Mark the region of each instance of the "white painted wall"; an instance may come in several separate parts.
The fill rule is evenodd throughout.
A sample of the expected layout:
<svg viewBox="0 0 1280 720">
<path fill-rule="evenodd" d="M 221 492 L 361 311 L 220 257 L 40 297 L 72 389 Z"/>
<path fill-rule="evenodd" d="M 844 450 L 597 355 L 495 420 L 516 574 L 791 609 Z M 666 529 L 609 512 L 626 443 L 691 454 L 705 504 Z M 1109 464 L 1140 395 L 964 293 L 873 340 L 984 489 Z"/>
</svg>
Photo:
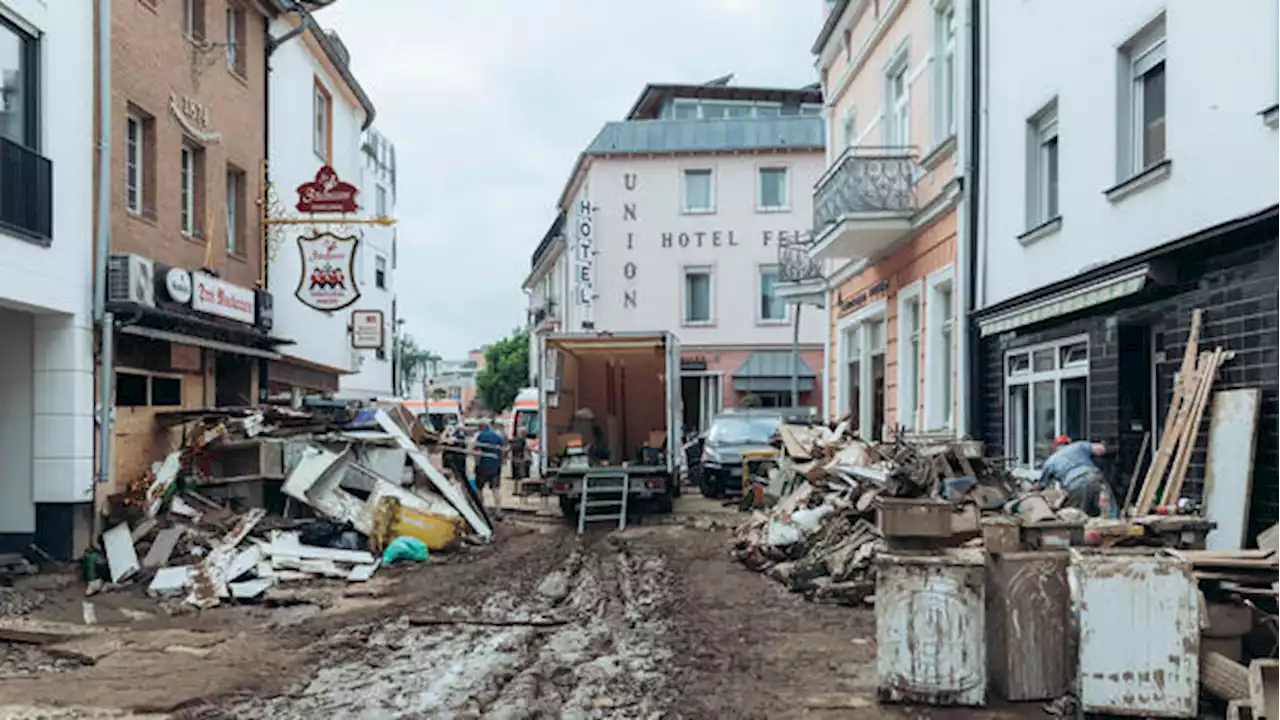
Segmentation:
<svg viewBox="0 0 1280 720">
<path fill-rule="evenodd" d="M 672 331 L 684 346 L 789 346 L 792 338 L 791 322 L 766 324 L 757 320 L 759 266 L 777 264 L 777 233 L 809 233 L 812 222 L 812 188 L 823 169 L 823 152 L 782 154 L 641 159 L 637 158 L 593 159 L 586 184 L 594 211 L 594 299 L 592 313 L 596 329 L 614 331 Z M 713 323 L 705 326 L 683 325 L 683 287 L 685 266 L 713 267 Z M 703 214 L 682 213 L 682 176 L 685 169 L 712 168 L 714 175 L 715 212 Z M 757 170 L 763 167 L 788 166 L 790 210 L 766 212 L 757 210 Z M 819 309 L 806 307 L 801 318 L 801 343 L 821 344 L 826 324 Z M 566 227 L 570 256 L 574 255 L 574 227 L 572 222 Z M 634 189 L 628 189 L 624 175 L 635 174 Z M 577 273 L 573 273 L 570 297 L 576 296 Z M 664 234 L 672 234 L 671 247 L 664 247 Z M 628 293 L 634 293 L 634 306 L 627 304 Z M 687 247 L 681 244 L 682 233 L 687 237 Z M 633 205 L 635 218 L 626 213 Z M 703 233 L 700 247 L 697 233 Z"/>
<path fill-rule="evenodd" d="M 1193 0 L 1127 0 L 1123 2 L 1006 2 L 987 0 L 983 9 L 985 53 L 983 61 L 982 196 L 979 208 L 984 226 L 985 288 L 980 271 L 979 306 L 990 305 L 1079 273 L 1092 266 L 1118 260 L 1196 231 L 1274 205 L 1280 192 L 1276 160 L 1280 148 L 1276 132 L 1257 113 L 1276 102 L 1275 52 L 1277 40 L 1274 0 L 1236 0 L 1211 4 Z M 1103 193 L 1117 184 L 1118 49 L 1163 9 L 1167 12 L 1167 157 L 1173 161 L 1170 177 L 1114 204 Z M 1056 96 L 1059 103 L 1061 230 L 1025 247 L 1016 238 L 1028 229 L 1025 214 L 1027 120 Z"/>
<path fill-rule="evenodd" d="M 34 529 L 34 502 L 89 502 L 92 493 L 94 420 L 92 300 L 93 184 L 95 155 L 94 94 L 94 29 L 92 4 L 78 4 L 73 8 L 59 6 L 55 13 L 41 0 L 5 0 L 0 3 L 0 14 L 39 38 L 40 153 L 53 162 L 53 241 L 45 248 L 0 231 L 0 305 L 28 312 L 5 312 L 0 324 L 0 378 L 0 432 L 6 477 L 0 483 L 5 500 L 0 515 L 0 532 L 29 532 Z"/>
<path fill-rule="evenodd" d="M 312 180 L 324 161 L 312 149 L 313 88 L 317 78 L 326 85 L 333 102 L 333 166 L 340 177 L 357 185 L 361 192 L 357 199 L 364 215 L 372 212 L 374 199 L 372 188 L 361 187 L 363 160 L 361 137 L 364 110 L 348 101 L 341 90 L 340 78 L 331 77 L 299 37 L 281 45 L 270 57 L 268 129 L 271 179 L 288 216 L 296 216 L 297 185 Z M 331 367 L 352 371 L 358 370 L 358 354 L 352 349 L 348 329 L 352 310 L 364 308 L 365 295 L 353 306 L 329 314 L 305 306 L 295 295 L 303 267 L 297 237 L 311 234 L 311 226 L 284 226 L 283 242 L 274 250 L 269 269 L 269 287 L 273 295 L 275 319 L 273 334 L 296 342 L 281 349 L 285 354 Z M 364 273 L 359 250 L 356 258 L 358 285 L 365 294 L 373 275 L 372 260 Z M 269 28 L 273 36 L 280 36 L 292 29 L 289 24 L 277 19 Z M 369 235 L 368 226 L 357 231 Z"/>
<path fill-rule="evenodd" d="M 390 396 L 394 394 L 392 375 L 392 308 L 395 297 L 393 250 L 398 228 L 375 225 L 367 225 L 362 228 L 363 237 L 356 253 L 362 296 L 353 308 L 364 310 L 381 310 L 384 321 L 385 351 L 381 360 L 375 350 L 360 350 L 358 373 L 340 378 L 340 396 L 369 397 Z M 378 186 L 386 190 L 387 215 L 395 218 L 395 197 L 390 174 L 373 162 L 368 153 L 362 152 L 361 175 L 357 185 L 361 190 L 361 198 L 365 216 L 372 217 L 377 216 L 376 199 Z M 378 288 L 375 281 L 377 261 L 380 256 L 385 261 L 387 270 L 384 290 Z M 400 317 L 404 316 L 406 308 L 399 308 Z"/>
</svg>

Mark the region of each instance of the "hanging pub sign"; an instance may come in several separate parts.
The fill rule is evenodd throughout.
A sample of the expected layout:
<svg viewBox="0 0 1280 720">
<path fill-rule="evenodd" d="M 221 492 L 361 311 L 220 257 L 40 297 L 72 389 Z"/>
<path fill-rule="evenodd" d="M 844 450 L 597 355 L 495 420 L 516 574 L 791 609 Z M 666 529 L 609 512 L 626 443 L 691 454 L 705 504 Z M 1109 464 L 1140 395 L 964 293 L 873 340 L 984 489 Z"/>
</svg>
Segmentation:
<svg viewBox="0 0 1280 720">
<path fill-rule="evenodd" d="M 301 277 L 295 294 L 302 303 L 314 309 L 327 312 L 341 310 L 356 302 L 361 295 L 356 282 L 354 267 L 358 239 L 354 237 L 339 237 L 327 232 L 307 237 L 298 237 L 298 244 L 302 261 Z"/>
<path fill-rule="evenodd" d="M 318 170 L 314 180 L 299 185 L 297 189 L 299 198 L 296 208 L 299 212 L 308 214 L 329 213 L 354 213 L 360 208 L 355 199 L 359 191 L 354 185 L 340 180 L 336 172 L 332 167 L 325 165 Z"/>
</svg>

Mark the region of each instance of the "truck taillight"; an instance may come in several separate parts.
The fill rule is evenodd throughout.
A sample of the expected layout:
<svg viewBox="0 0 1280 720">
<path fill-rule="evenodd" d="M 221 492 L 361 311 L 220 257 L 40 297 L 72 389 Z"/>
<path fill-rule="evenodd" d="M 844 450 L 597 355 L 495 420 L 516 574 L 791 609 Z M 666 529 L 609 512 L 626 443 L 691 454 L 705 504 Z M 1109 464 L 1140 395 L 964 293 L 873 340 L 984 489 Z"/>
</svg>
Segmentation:
<svg viewBox="0 0 1280 720">
<path fill-rule="evenodd" d="M 568 484 L 563 481 L 557 481 L 553 483 L 552 487 L 554 491 L 564 491 L 568 489 Z"/>
<path fill-rule="evenodd" d="M 646 489 L 653 490 L 661 490 L 665 488 L 665 483 L 663 479 L 659 478 L 653 478 L 649 479 L 646 479 L 644 484 Z"/>
</svg>

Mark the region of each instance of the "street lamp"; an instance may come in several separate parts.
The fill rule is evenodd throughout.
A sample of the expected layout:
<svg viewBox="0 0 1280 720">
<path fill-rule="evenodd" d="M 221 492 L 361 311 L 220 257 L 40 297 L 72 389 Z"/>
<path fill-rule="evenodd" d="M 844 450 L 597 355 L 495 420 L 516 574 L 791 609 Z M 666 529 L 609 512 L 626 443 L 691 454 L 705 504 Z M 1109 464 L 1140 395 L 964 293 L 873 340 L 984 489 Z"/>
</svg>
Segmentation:
<svg viewBox="0 0 1280 720">
<path fill-rule="evenodd" d="M 403 398 L 408 392 L 402 392 L 404 385 L 398 371 L 402 365 L 401 360 L 402 347 L 398 341 L 400 327 L 406 323 L 405 318 L 398 318 L 394 320 L 392 327 L 392 341 L 393 349 L 391 357 L 391 371 L 393 382 L 393 392 L 397 398 Z"/>
</svg>

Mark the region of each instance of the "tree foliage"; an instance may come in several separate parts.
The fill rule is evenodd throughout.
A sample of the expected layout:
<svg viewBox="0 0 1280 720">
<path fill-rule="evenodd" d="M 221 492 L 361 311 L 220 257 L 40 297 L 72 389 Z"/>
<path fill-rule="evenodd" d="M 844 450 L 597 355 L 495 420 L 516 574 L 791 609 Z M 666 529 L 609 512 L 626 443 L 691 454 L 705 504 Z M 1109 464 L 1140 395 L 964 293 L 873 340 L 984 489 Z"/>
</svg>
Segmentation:
<svg viewBox="0 0 1280 720">
<path fill-rule="evenodd" d="M 396 393 L 398 397 L 407 398 L 421 383 L 431 363 L 441 359 L 438 355 L 418 345 L 414 338 L 406 333 L 396 336 L 394 350 L 396 362 Z"/>
<path fill-rule="evenodd" d="M 485 406 L 495 413 L 500 413 L 512 405 L 519 391 L 527 384 L 529 375 L 529 342 L 527 330 L 515 330 L 507 337 L 485 348 L 485 367 L 476 376 L 477 391 Z"/>
</svg>

